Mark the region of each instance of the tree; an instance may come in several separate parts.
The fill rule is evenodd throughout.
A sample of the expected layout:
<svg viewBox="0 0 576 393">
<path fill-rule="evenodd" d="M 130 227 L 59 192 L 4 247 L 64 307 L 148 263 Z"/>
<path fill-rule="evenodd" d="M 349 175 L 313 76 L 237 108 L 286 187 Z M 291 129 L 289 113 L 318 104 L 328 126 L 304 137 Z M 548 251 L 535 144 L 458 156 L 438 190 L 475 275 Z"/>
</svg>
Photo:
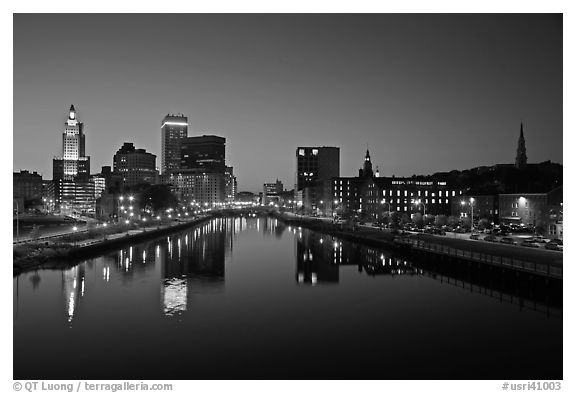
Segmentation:
<svg viewBox="0 0 576 393">
<path fill-rule="evenodd" d="M 422 228 L 424 224 L 423 217 L 421 213 L 418 212 L 414 214 L 412 218 L 412 221 L 418 228 Z"/>
<path fill-rule="evenodd" d="M 400 221 L 401 220 L 400 215 L 396 212 L 392 212 L 390 219 L 391 221 L 390 227 L 394 229 L 399 227 Z"/>
<path fill-rule="evenodd" d="M 478 228 L 481 229 L 485 229 L 489 227 L 491 225 L 489 220 L 487 218 L 483 218 L 478 221 Z"/>
<path fill-rule="evenodd" d="M 462 221 L 461 223 L 462 227 L 467 228 L 467 229 L 471 228 L 471 221 L 470 217 L 463 217 L 461 221 Z"/>
<path fill-rule="evenodd" d="M 437 226 L 441 227 L 442 226 L 447 225 L 448 221 L 447 217 L 444 215 L 437 215 L 435 218 L 434 224 Z"/>
<path fill-rule="evenodd" d="M 453 228 L 457 226 L 459 222 L 459 218 L 455 216 L 449 216 L 447 219 L 447 225 Z"/>
<path fill-rule="evenodd" d="M 137 199 L 140 208 L 151 208 L 155 212 L 163 211 L 169 208 L 176 208 L 178 204 L 178 199 L 171 190 L 169 185 L 163 184 L 152 185 L 142 190 Z"/>
<path fill-rule="evenodd" d="M 426 225 L 430 225 L 435 222 L 435 217 L 432 215 L 425 215 L 423 218 L 424 224 Z"/>
</svg>

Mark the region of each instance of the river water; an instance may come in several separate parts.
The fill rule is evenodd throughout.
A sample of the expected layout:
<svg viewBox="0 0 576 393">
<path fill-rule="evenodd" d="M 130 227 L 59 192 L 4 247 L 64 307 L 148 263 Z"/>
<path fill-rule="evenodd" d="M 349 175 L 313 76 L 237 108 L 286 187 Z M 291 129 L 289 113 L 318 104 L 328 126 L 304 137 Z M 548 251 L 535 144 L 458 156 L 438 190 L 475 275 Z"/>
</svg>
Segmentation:
<svg viewBox="0 0 576 393">
<path fill-rule="evenodd" d="M 396 255 L 283 224 L 272 217 L 248 218 L 215 218 L 194 228 L 162 238 L 131 245 L 66 268 L 28 272 L 13 278 L 14 379 L 432 379 L 562 379 L 562 311 L 561 284 L 485 270 L 462 263 Z"/>
</svg>

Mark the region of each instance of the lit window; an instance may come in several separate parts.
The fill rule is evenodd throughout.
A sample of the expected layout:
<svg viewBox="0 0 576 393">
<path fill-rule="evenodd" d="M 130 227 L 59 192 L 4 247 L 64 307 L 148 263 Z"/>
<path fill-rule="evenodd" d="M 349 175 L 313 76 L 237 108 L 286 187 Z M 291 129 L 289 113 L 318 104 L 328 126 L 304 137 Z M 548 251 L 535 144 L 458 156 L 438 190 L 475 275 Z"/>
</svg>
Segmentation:
<svg viewBox="0 0 576 393">
<path fill-rule="evenodd" d="M 300 156 L 304 156 L 305 154 L 305 150 L 303 149 L 299 149 L 298 155 L 299 154 Z"/>
<path fill-rule="evenodd" d="M 425 196 L 428 196 L 428 192 L 426 189 L 425 194 Z"/>
<path fill-rule="evenodd" d="M 312 149 L 312 154 L 314 155 L 318 155 L 318 149 Z"/>
<path fill-rule="evenodd" d="M 432 203 L 434 204 L 435 203 L 435 199 L 432 199 Z"/>
</svg>

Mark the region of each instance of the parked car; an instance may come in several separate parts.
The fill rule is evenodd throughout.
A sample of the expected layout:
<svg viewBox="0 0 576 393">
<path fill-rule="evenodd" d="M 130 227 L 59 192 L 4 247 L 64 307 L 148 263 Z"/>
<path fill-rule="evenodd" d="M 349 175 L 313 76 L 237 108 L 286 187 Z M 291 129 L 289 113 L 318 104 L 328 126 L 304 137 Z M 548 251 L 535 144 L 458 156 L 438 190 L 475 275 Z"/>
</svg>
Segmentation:
<svg viewBox="0 0 576 393">
<path fill-rule="evenodd" d="M 551 238 L 550 243 L 555 243 L 559 245 L 563 245 L 563 241 L 560 239 L 552 239 Z"/>
<path fill-rule="evenodd" d="M 535 242 L 542 243 L 547 243 L 548 241 L 549 240 L 545 238 L 541 235 L 539 235 L 534 237 Z"/>
<path fill-rule="evenodd" d="M 562 251 L 563 250 L 563 246 L 554 242 L 550 242 L 546 244 L 545 244 L 544 248 L 548 250 Z"/>
<path fill-rule="evenodd" d="M 470 239 L 477 240 L 479 240 L 479 234 L 475 233 L 470 235 Z"/>
<path fill-rule="evenodd" d="M 535 242 L 532 241 L 532 242 L 525 240 L 519 245 L 526 247 L 535 248 L 539 248 L 539 245 Z"/>
<path fill-rule="evenodd" d="M 498 242 L 498 240 L 496 236 L 492 235 L 489 235 L 483 238 L 484 241 L 494 242 Z"/>
<path fill-rule="evenodd" d="M 517 244 L 515 240 L 511 237 L 503 237 L 500 241 L 501 243 L 514 245 Z"/>
</svg>

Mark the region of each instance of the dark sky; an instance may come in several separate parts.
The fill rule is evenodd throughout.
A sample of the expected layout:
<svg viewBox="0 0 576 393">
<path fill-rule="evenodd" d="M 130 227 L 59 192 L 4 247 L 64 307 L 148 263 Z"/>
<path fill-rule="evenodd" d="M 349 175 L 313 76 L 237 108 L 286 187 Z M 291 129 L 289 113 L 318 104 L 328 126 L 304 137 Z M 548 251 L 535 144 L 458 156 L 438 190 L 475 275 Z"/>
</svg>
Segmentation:
<svg viewBox="0 0 576 393">
<path fill-rule="evenodd" d="M 342 176 L 356 176 L 367 147 L 383 175 L 409 176 L 514 161 L 521 119 L 524 123 L 528 162 L 562 161 L 562 15 L 538 14 L 421 15 L 377 14 L 303 15 L 93 14 L 89 15 L 19 14 L 14 15 L 14 168 L 41 171 L 48 180 L 52 178 L 52 156 L 61 154 L 61 134 L 70 104 L 74 104 L 85 126 L 87 154 L 91 156 L 93 174 L 103 165 L 112 165 L 112 156 L 125 140 L 156 154 L 160 167 L 160 122 L 166 113 L 182 112 L 189 117 L 189 135 L 214 134 L 227 137 L 227 162 L 235 168 L 240 190 L 261 191 L 262 183 L 280 178 L 288 189 L 293 187 L 296 146 L 340 146 Z"/>
</svg>

